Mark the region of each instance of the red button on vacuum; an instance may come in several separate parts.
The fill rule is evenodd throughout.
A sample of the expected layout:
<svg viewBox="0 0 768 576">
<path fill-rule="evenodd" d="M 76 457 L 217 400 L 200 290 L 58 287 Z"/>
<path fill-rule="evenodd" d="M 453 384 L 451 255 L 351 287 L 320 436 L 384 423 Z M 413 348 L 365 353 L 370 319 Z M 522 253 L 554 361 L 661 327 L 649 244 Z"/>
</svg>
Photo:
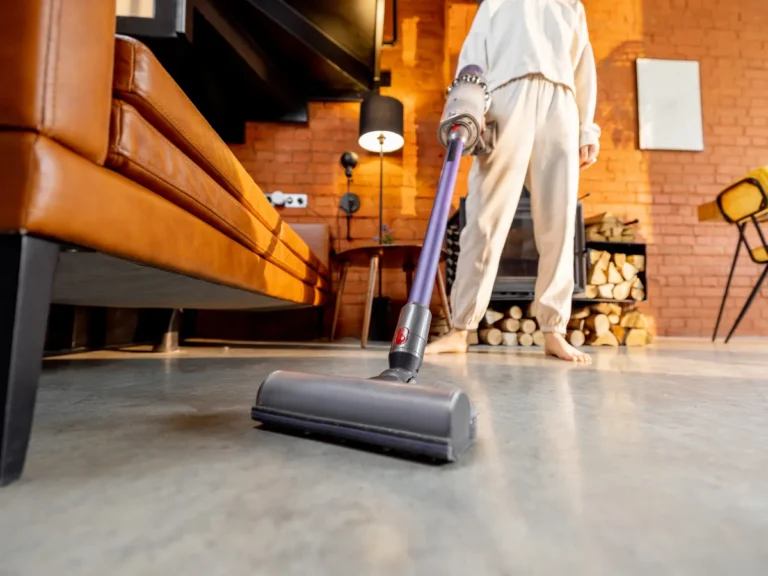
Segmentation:
<svg viewBox="0 0 768 576">
<path fill-rule="evenodd" d="M 397 333 L 395 342 L 397 345 L 401 345 L 407 342 L 409 335 L 409 330 L 403 327 L 399 329 Z"/>
</svg>

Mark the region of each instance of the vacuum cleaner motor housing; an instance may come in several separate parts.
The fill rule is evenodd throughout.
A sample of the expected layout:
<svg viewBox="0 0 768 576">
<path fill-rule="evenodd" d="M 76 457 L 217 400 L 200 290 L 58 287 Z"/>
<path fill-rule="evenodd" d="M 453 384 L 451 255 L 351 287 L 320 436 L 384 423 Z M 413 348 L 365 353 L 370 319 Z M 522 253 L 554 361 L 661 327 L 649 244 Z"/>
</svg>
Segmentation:
<svg viewBox="0 0 768 576">
<path fill-rule="evenodd" d="M 474 64 L 463 68 L 447 91 L 447 98 L 438 131 L 438 137 L 443 146 L 447 148 L 451 138 L 460 137 L 464 142 L 463 155 L 476 155 L 489 153 L 495 143 L 495 132 L 496 128 L 494 123 L 486 124 L 485 117 L 491 103 L 491 98 L 482 69 Z"/>
</svg>

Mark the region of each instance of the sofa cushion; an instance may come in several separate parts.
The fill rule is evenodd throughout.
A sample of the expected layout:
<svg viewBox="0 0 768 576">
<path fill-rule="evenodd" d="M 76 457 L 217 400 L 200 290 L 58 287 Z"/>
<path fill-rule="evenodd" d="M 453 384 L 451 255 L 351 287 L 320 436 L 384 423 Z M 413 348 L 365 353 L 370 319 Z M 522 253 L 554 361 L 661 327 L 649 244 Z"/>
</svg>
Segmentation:
<svg viewBox="0 0 768 576">
<path fill-rule="evenodd" d="M 163 197 L 115 171 L 97 165 L 46 137 L 23 131 L 0 131 L 0 159 L 6 186 L 26 191 L 19 201 L 18 210 L 8 211 L 0 208 L 0 230 L 16 231 L 20 230 L 116 256 L 137 263 L 179 273 L 213 283 L 271 296 L 285 302 L 317 306 L 328 302 L 328 292 L 309 282 L 302 281 Z M 211 306 L 227 305 L 222 301 Z M 0 205 L 4 206 L 1 194 Z"/>
<path fill-rule="evenodd" d="M 299 257 L 321 273 L 325 273 L 325 267 L 293 230 L 282 225 L 282 219 L 224 141 L 217 134 L 147 47 L 135 39 L 120 36 L 116 37 L 115 56 L 114 89 L 117 96 L 132 105 L 163 135 L 198 164 L 219 184 L 242 203 L 250 213 L 259 219 Z"/>
<path fill-rule="evenodd" d="M 110 117 L 116 3 L 112 0 L 19 0 L 2 3 L 0 14 L 0 127 L 27 130 L 46 135 L 100 165 L 106 157 Z"/>
<path fill-rule="evenodd" d="M 229 194 L 188 157 L 166 139 L 129 104 L 116 99 L 113 103 L 111 138 L 107 165 L 135 181 L 158 193 L 254 251 L 261 256 L 300 279 L 326 289 L 328 283 L 307 262 L 303 261 L 234 198 Z"/>
</svg>

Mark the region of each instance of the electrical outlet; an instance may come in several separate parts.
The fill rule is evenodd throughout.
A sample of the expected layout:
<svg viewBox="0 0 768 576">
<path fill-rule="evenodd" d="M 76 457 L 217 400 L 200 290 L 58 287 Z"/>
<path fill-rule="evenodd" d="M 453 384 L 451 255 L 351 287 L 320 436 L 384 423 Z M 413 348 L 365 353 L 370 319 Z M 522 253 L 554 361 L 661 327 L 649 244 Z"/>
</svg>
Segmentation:
<svg viewBox="0 0 768 576">
<path fill-rule="evenodd" d="M 276 191 L 270 194 L 266 194 L 266 196 L 272 205 L 277 207 L 296 208 L 308 208 L 308 196 L 305 194 L 287 194 L 280 191 Z"/>
</svg>

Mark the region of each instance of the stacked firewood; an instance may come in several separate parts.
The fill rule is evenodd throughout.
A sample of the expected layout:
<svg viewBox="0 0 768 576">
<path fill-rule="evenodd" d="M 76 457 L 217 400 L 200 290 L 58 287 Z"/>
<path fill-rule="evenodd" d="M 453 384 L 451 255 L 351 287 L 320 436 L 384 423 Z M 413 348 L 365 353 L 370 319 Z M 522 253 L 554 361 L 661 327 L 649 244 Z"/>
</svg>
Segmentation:
<svg viewBox="0 0 768 576">
<path fill-rule="evenodd" d="M 633 226 L 639 222 L 636 221 L 625 223 L 622 219 L 609 212 L 607 212 L 585 219 L 586 233 L 586 237 L 587 241 L 613 242 L 635 242 L 636 238 L 636 232 Z"/>
<path fill-rule="evenodd" d="M 575 346 L 586 344 L 593 346 L 612 346 L 643 347 L 653 342 L 649 330 L 650 324 L 646 316 L 638 311 L 629 309 L 613 303 L 602 303 L 574 310 L 568 326 L 568 341 Z"/>
<path fill-rule="evenodd" d="M 650 324 L 645 315 L 637 311 L 626 308 L 614 303 L 601 303 L 581 308 L 575 309 L 568 325 L 567 339 L 575 348 L 585 345 L 598 346 L 620 346 L 637 347 L 649 345 L 652 340 L 649 330 Z M 535 320 L 532 307 L 513 306 L 502 311 L 489 309 L 486 313 L 479 329 L 470 343 L 494 346 L 523 347 L 544 346 L 544 336 Z"/>
<path fill-rule="evenodd" d="M 534 345 L 544 347 L 544 335 L 539 329 L 530 305 L 526 310 L 519 306 L 513 306 L 502 311 L 490 309 L 486 312 L 477 335 L 478 343 L 494 346 L 502 345 L 511 347 L 518 346 L 529 347 Z"/>
<path fill-rule="evenodd" d="M 600 303 L 574 309 L 567 329 L 567 341 L 574 346 L 644 347 L 652 342 L 649 320 L 644 314 L 627 306 L 623 306 L 616 303 Z M 483 344 L 493 346 L 521 347 L 544 346 L 544 336 L 534 318 L 534 312 L 531 305 L 526 307 L 512 306 L 501 311 L 492 309 L 487 311 L 478 330 L 470 333 L 470 345 Z M 448 327 L 443 314 L 438 314 L 433 319 L 430 330 L 430 342 L 448 333 Z"/>
<path fill-rule="evenodd" d="M 640 276 L 645 270 L 645 257 L 641 255 L 629 255 L 592 249 L 590 253 L 590 266 L 587 278 L 586 297 L 592 299 L 612 299 L 620 301 L 631 299 L 637 301 L 645 300 L 645 287 Z"/>
<path fill-rule="evenodd" d="M 471 332 L 469 336 L 470 345 L 476 345 L 481 344 L 515 346 L 530 346 L 534 345 L 543 346 L 543 335 L 538 329 L 537 321 L 530 318 L 525 318 L 523 308 L 514 306 L 502 312 L 489 309 L 481 322 L 481 326 L 479 330 Z M 432 341 L 447 334 L 449 330 L 444 315 L 440 313 L 433 317 L 430 327 L 429 340 Z M 531 316 L 530 309 L 526 313 Z"/>
</svg>

